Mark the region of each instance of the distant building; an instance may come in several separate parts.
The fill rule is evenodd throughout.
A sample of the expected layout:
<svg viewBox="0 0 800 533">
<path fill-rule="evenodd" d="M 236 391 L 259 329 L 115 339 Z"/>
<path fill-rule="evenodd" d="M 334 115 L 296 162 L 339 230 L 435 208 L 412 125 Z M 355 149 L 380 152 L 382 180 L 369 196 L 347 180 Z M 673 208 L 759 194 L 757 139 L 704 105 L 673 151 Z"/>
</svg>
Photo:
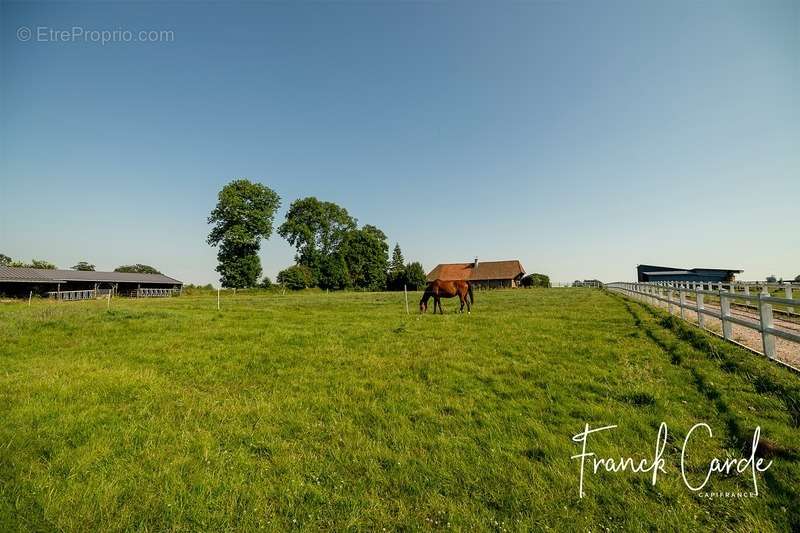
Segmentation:
<svg viewBox="0 0 800 533">
<path fill-rule="evenodd" d="M 427 280 L 432 281 L 439 279 L 447 281 L 458 280 L 469 281 L 474 287 L 493 288 L 510 288 L 519 287 L 521 279 L 526 273 L 519 260 L 478 262 L 477 258 L 472 263 L 465 263 L 438 264 L 427 276 Z"/>
<path fill-rule="evenodd" d="M 98 291 L 111 291 L 115 294 L 135 296 L 140 295 L 153 295 L 164 291 L 152 291 L 147 289 L 164 289 L 179 290 L 183 282 L 161 274 L 85 271 L 7 267 L 0 265 L 0 294 L 11 296 L 27 296 L 31 292 L 42 295 L 55 292 L 94 290 L 96 295 Z"/>
<path fill-rule="evenodd" d="M 637 281 L 643 282 L 678 281 L 703 282 L 729 282 L 734 281 L 736 274 L 743 272 L 741 269 L 718 269 L 702 268 L 684 269 L 671 267 L 648 265 L 637 265 Z"/>
</svg>

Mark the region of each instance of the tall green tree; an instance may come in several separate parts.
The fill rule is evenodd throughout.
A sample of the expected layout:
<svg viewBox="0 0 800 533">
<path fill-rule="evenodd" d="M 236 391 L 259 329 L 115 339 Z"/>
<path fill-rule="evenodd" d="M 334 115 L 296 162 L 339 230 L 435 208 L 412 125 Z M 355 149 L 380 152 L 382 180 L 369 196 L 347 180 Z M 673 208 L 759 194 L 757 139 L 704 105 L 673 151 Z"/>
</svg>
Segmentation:
<svg viewBox="0 0 800 533">
<path fill-rule="evenodd" d="M 356 288 L 376 291 L 383 290 L 386 285 L 388 258 L 388 245 L 385 234 L 375 226 L 365 224 L 364 228 L 349 231 L 342 244 L 342 252 L 349 277 L 349 285 Z"/>
<path fill-rule="evenodd" d="M 392 258 L 389 264 L 389 270 L 387 276 L 387 281 L 386 285 L 389 290 L 402 290 L 405 282 L 405 263 L 399 243 L 396 243 L 392 254 Z"/>
<path fill-rule="evenodd" d="M 404 278 L 405 284 L 409 290 L 421 290 L 426 286 L 427 280 L 427 276 L 421 263 L 417 262 L 411 262 L 406 265 L 404 271 Z"/>
<path fill-rule="evenodd" d="M 80 261 L 80 262 L 72 267 L 72 270 L 81 271 L 95 271 L 95 265 L 89 263 L 85 261 Z"/>
<path fill-rule="evenodd" d="M 258 254 L 259 246 L 254 244 L 244 244 L 228 241 L 222 241 L 219 246 L 217 257 L 219 263 L 215 270 L 220 274 L 221 283 L 223 287 L 238 288 L 244 288 L 256 286 L 262 271 L 260 260 Z"/>
<path fill-rule="evenodd" d="M 405 262 L 399 243 L 396 244 L 393 250 L 392 257 L 389 268 L 390 272 L 398 272 L 402 271 L 405 267 Z"/>
<path fill-rule="evenodd" d="M 258 254 L 261 239 L 269 239 L 272 233 L 275 213 L 280 205 L 280 197 L 271 189 L 259 183 L 254 183 L 245 179 L 237 179 L 224 186 L 218 195 L 218 202 L 208 218 L 208 223 L 214 225 L 206 241 L 211 245 L 220 247 L 217 255 L 219 263 L 216 269 L 220 274 L 222 286 L 227 287 L 240 288 L 256 286 L 261 272 L 261 266 Z"/>
<path fill-rule="evenodd" d="M 322 289 L 339 290 L 348 288 L 352 286 L 346 261 L 342 253 L 338 251 L 328 255 L 319 255 L 314 263 L 314 269 L 310 269 L 312 273 L 312 286 L 317 286 Z"/>
<path fill-rule="evenodd" d="M 4 254 L 0 254 L 0 266 L 9 266 L 12 262 L 12 258 Z"/>
<path fill-rule="evenodd" d="M 336 252 L 347 233 L 356 228 L 357 221 L 349 215 L 346 209 L 334 203 L 321 201 L 314 197 L 308 197 L 296 200 L 291 204 L 284 223 L 278 229 L 278 233 L 297 249 L 299 263 L 303 264 L 307 258 L 311 258 L 318 254 L 330 255 Z"/>
<path fill-rule="evenodd" d="M 295 259 L 297 264 L 305 266 L 311 270 L 314 284 L 322 288 L 340 289 L 349 286 L 349 276 L 346 262 L 342 254 L 342 243 L 350 232 L 356 229 L 357 221 L 349 215 L 346 209 L 334 203 L 321 201 L 313 196 L 293 201 L 288 211 L 284 222 L 278 229 L 278 233 L 297 249 Z"/>
<path fill-rule="evenodd" d="M 161 272 L 155 268 L 149 265 L 143 264 L 134 264 L 132 265 L 124 265 L 117 267 L 114 272 L 133 273 L 161 274 Z"/>
</svg>

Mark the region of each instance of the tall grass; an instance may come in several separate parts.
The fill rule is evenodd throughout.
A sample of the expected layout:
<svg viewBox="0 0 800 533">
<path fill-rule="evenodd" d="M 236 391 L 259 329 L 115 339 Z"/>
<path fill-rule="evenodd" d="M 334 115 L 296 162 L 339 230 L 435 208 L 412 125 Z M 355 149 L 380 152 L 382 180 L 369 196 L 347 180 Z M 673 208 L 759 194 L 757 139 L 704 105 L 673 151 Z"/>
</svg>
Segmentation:
<svg viewBox="0 0 800 533">
<path fill-rule="evenodd" d="M 728 345 L 720 348 L 724 360 L 639 306 L 594 289 L 479 291 L 473 315 L 458 315 L 451 301 L 444 316 L 405 314 L 402 293 L 225 294 L 218 312 L 215 293 L 156 300 L 113 300 L 110 312 L 103 302 L 0 303 L 0 530 L 85 530 L 421 529 L 639 529 L 645 526 L 662 529 L 785 530 L 800 525 L 796 503 L 799 478 L 796 414 L 780 396 L 796 378 Z M 775 463 L 761 482 L 759 499 L 699 498 L 683 486 L 678 467 L 682 437 L 697 421 L 711 424 L 718 438 L 698 443 L 691 473 L 700 476 L 705 458 L 741 455 L 745 436 L 761 424 Z M 660 422 L 669 423 L 668 473 L 652 488 L 647 475 L 627 473 L 586 475 L 584 499 L 578 498 L 578 447 L 570 438 L 585 426 L 620 425 L 592 442 L 599 455 L 650 457 Z M 713 478 L 710 490 L 748 490 L 747 477 Z"/>
</svg>

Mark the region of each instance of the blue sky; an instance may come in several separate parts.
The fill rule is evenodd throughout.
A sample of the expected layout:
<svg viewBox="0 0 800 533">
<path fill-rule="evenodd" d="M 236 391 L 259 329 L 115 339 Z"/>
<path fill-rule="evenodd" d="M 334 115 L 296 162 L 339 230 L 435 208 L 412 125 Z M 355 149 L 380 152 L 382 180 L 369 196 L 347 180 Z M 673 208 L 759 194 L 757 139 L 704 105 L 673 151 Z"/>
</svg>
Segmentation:
<svg viewBox="0 0 800 533">
<path fill-rule="evenodd" d="M 595 277 L 606 281 L 632 278 L 637 263 L 742 268 L 746 279 L 800 275 L 800 5 L 796 2 L 629 2 L 341 3 L 2 3 L 0 15 L 0 113 L 0 252 L 19 259 L 46 258 L 65 268 L 84 258 L 104 269 L 135 262 L 147 263 L 188 282 L 217 282 L 215 250 L 206 245 L 206 218 L 222 185 L 242 176 L 276 189 L 283 201 L 276 227 L 292 200 L 309 195 L 341 204 L 362 223 L 376 224 L 413 259 L 430 269 L 439 262 L 520 258 L 527 270 L 547 273 L 555 282 Z M 85 31 L 173 31 L 172 42 L 54 42 L 46 32 L 75 28 Z M 277 234 L 262 246 L 262 263 L 269 276 L 292 263 L 293 251 Z M 33 30 L 31 41 L 18 38 L 21 26 Z"/>
</svg>

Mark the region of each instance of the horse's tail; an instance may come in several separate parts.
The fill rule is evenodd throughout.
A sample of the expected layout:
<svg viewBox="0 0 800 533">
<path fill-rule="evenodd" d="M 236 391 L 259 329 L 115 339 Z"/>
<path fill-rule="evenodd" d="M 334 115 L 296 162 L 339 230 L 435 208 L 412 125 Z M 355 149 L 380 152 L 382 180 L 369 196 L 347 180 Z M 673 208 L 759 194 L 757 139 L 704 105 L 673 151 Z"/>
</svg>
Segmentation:
<svg viewBox="0 0 800 533">
<path fill-rule="evenodd" d="M 468 284 L 468 293 L 470 301 L 470 305 L 474 305 L 474 298 L 472 286 L 468 281 L 467 286 Z"/>
</svg>

